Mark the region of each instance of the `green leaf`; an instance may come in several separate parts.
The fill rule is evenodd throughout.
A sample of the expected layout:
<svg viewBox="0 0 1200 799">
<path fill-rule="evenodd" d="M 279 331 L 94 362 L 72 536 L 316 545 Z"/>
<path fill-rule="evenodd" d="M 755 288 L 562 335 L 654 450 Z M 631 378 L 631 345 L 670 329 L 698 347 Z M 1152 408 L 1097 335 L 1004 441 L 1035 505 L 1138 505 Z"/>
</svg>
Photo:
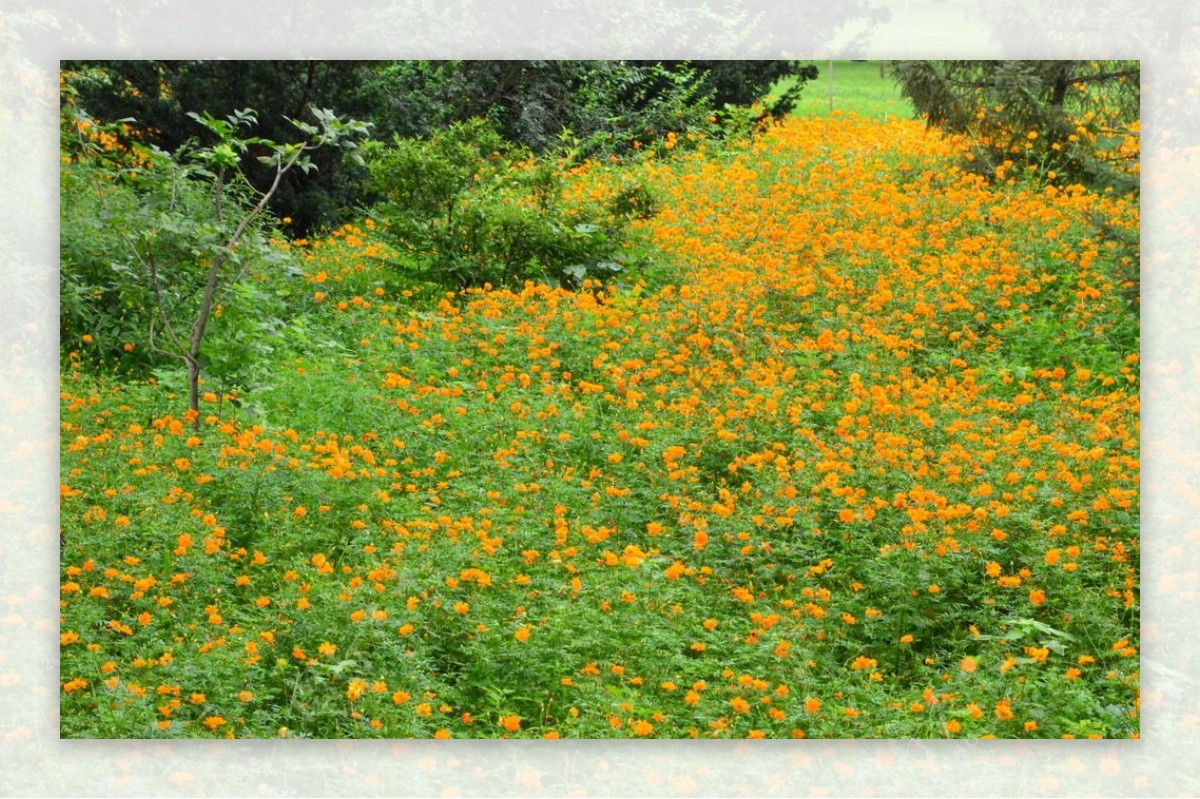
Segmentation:
<svg viewBox="0 0 1200 799">
<path fill-rule="evenodd" d="M 289 121 L 291 121 L 294 126 L 307 135 L 312 136 L 316 136 L 320 130 L 316 126 L 294 119 Z"/>
</svg>

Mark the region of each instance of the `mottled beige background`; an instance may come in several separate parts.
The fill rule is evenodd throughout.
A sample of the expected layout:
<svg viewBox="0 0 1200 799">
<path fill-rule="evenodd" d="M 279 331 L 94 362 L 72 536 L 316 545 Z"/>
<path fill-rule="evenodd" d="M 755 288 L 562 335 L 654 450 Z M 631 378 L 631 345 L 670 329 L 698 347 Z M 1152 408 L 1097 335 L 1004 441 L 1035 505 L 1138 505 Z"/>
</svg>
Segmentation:
<svg viewBox="0 0 1200 799">
<path fill-rule="evenodd" d="M 608 0 L 604 2 L 433 0 L 335 2 L 252 0 L 180 3 L 161 0 L 5 0 L 0 11 L 0 425 L 0 795 L 15 796 L 1026 796 L 1175 796 L 1200 794 L 1197 628 L 1200 617 L 1200 460 L 1198 456 L 1200 333 L 1194 236 L 1200 171 L 1200 12 L 1189 3 L 1134 0 L 738 0 Z M 57 63 L 60 58 L 394 58 L 447 57 L 830 57 L 1141 58 L 1144 84 L 1143 437 L 1143 739 L 1139 741 L 830 742 L 812 741 L 680 742 L 352 742 L 90 742 L 58 740 L 57 595 Z"/>
</svg>

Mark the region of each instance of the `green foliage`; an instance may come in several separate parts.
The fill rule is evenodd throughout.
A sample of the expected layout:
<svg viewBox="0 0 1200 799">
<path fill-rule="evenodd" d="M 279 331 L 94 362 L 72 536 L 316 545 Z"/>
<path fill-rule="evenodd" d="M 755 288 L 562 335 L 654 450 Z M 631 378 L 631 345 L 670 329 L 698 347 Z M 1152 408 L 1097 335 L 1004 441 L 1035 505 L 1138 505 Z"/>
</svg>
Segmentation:
<svg viewBox="0 0 1200 799">
<path fill-rule="evenodd" d="M 1136 161 L 1136 148 L 1124 147 L 1127 138 L 1137 139 L 1140 94 L 1138 61 L 1007 61 L 897 61 L 890 64 L 891 73 L 901 84 L 902 93 L 931 124 L 956 133 L 968 133 L 980 140 L 970 167 L 989 176 L 1008 165 L 1036 167 L 1042 172 L 1095 187 L 1129 191 L 1138 188 L 1136 173 L 1131 174 L 1130 165 Z"/>
<path fill-rule="evenodd" d="M 793 78 L 789 89 L 754 113 L 759 117 L 781 116 L 791 110 L 805 80 L 815 77 L 815 69 L 788 61 L 410 61 L 392 62 L 381 68 L 371 88 L 389 110 L 380 120 L 380 131 L 418 138 L 453 123 L 476 118 L 489 119 L 503 138 L 537 152 L 559 150 L 567 142 L 576 157 L 624 155 L 634 146 L 645 146 L 672 132 L 720 134 L 725 116 L 738 106 L 748 107 L 764 99 L 773 84 L 787 75 Z"/>
<path fill-rule="evenodd" d="M 389 146 L 375 144 L 367 149 L 370 188 L 381 199 L 371 213 L 383 222 L 385 237 L 401 255 L 390 263 L 403 275 L 455 289 L 473 286 L 518 286 L 528 280 L 552 282 L 567 287 L 579 287 L 587 280 L 602 281 L 623 271 L 622 236 L 630 218 L 653 214 L 655 200 L 640 184 L 625 189 L 606 207 L 566 202 L 562 197 L 565 181 L 552 162 L 535 160 L 525 151 L 507 144 L 491 125 L 479 119 L 456 124 L 423 140 L 395 137 Z"/>
<path fill-rule="evenodd" d="M 378 62 L 345 60 L 264 61 L 260 60 L 125 60 L 121 61 L 65 61 L 61 67 L 79 93 L 79 104 L 101 123 L 111 123 L 123 118 L 137 119 L 145 142 L 174 153 L 197 134 L 189 112 L 202 108 L 219 120 L 247 107 L 257 109 L 256 132 L 267 139 L 282 141 L 296 135 L 291 120 L 303 116 L 310 107 L 328 108 L 342 117 L 376 121 L 379 99 L 368 90 Z M 290 217 L 292 230 L 301 234 L 342 221 L 358 199 L 362 172 L 335 147 L 309 153 L 315 168 L 311 174 L 293 173 L 284 176 L 270 207 L 276 217 Z M 274 177 L 271 167 L 256 160 L 267 151 L 255 146 L 241 156 L 239 165 L 258 186 Z M 220 140 L 216 133 L 206 133 L 202 143 L 212 145 Z"/>
<path fill-rule="evenodd" d="M 180 271 L 173 263 L 180 257 L 191 259 L 190 250 L 179 251 L 171 230 L 158 229 L 153 220 L 162 208 L 174 205 L 183 221 L 201 213 L 211 200 L 199 184 L 189 181 L 164 152 L 149 148 L 111 150 L 106 148 L 122 131 L 118 126 L 100 126 L 70 106 L 64 113 L 62 132 L 63 161 L 60 171 L 60 340 L 65 350 L 81 348 L 80 355 L 87 363 L 144 371 L 155 359 L 147 340 L 157 314 L 151 283 L 138 258 L 143 253 Z M 173 303 L 180 299 L 171 291 L 163 301 Z"/>
<path fill-rule="evenodd" d="M 791 61 L 496 61 L 65 61 L 62 68 L 79 94 L 80 104 L 102 123 L 137 118 L 145 141 L 169 152 L 177 151 L 192 134 L 188 111 L 203 107 L 219 120 L 247 106 L 260 110 L 258 128 L 265 138 L 279 140 L 294 134 L 290 121 L 314 105 L 371 122 L 379 136 L 425 137 L 451 124 L 478 117 L 491 120 L 503 139 L 539 152 L 558 149 L 570 141 L 577 157 L 628 153 L 632 144 L 646 145 L 671 131 L 716 134 L 728 110 L 761 101 L 779 77 L 794 76 L 792 87 L 756 114 L 780 116 L 789 110 L 802 85 L 815 71 Z M 362 201 L 362 171 L 332 148 L 313 153 L 314 174 L 285 174 L 270 206 L 276 216 L 291 218 L 290 230 L 302 236 L 344 222 Z M 254 159 L 265 151 L 257 147 L 238 154 L 241 167 L 256 184 L 271 180 L 271 170 Z M 213 145 L 220 136 L 210 135 L 204 143 Z"/>
<path fill-rule="evenodd" d="M 239 382 L 245 371 L 269 350 L 266 336 L 278 334 L 288 290 L 262 291 L 242 283 L 248 274 L 275 275 L 287 269 L 288 255 L 269 241 L 276 226 L 264 209 L 292 167 L 305 174 L 316 168 L 307 152 L 329 146 L 354 150 L 353 138 L 366 132 L 363 123 L 341 121 L 329 110 L 313 109 L 316 124 L 295 120 L 293 124 L 307 139 L 284 144 L 240 133 L 256 123 L 255 113 L 245 109 L 220 120 L 209 114 L 188 114 L 218 140 L 208 148 L 189 140 L 173 156 L 153 146 L 120 144 L 119 127 L 99 125 L 74 105 L 72 92 L 63 110 L 61 334 L 66 347 L 89 343 L 93 362 L 142 351 L 122 364 L 145 368 L 156 355 L 181 359 L 188 371 L 194 409 L 200 370 L 207 370 L 224 382 Z M 275 176 L 266 188 L 259 189 L 241 169 L 242 156 L 252 151 Z M 243 307 L 225 317 L 224 303 L 239 301 Z M 210 320 L 216 335 L 206 341 Z"/>
<path fill-rule="evenodd" d="M 672 133 L 720 134 L 737 109 L 760 101 L 780 77 L 793 76 L 791 87 L 753 114 L 780 116 L 790 110 L 802 84 L 816 73 L 791 61 L 493 61 L 65 61 L 62 67 L 82 106 L 101 124 L 137 118 L 143 142 L 173 153 L 192 137 L 191 109 L 204 108 L 218 121 L 247 107 L 258 109 L 256 130 L 266 139 L 281 140 L 294 136 L 292 121 L 314 105 L 371 122 L 379 137 L 423 138 L 452 124 L 476 118 L 489 119 L 503 139 L 537 152 L 568 150 L 577 158 L 626 154 Z M 339 161 L 333 149 L 312 151 L 313 174 L 284 174 L 269 207 L 277 218 L 287 217 L 289 233 L 305 236 L 346 221 L 361 204 L 364 175 L 356 164 Z M 227 167 L 234 157 L 251 181 L 260 186 L 274 178 L 269 165 L 258 163 L 262 145 L 245 150 L 226 150 Z M 222 147 L 219 133 L 209 130 L 202 144 Z M 680 149 L 701 138 L 680 139 Z"/>
<path fill-rule="evenodd" d="M 566 130 L 581 155 L 627 151 L 634 141 L 645 143 L 668 132 L 707 126 L 712 107 L 710 93 L 693 70 L 682 68 L 671 71 L 656 63 L 639 64 L 620 61 L 448 61 L 440 62 L 395 62 L 382 70 L 380 81 L 395 110 L 385 123 L 396 134 L 408 137 L 426 136 L 453 123 L 479 118 L 490 120 L 501 138 L 537 152 L 560 148 Z"/>
<path fill-rule="evenodd" d="M 662 67 L 670 71 L 682 70 L 696 75 L 704 93 L 710 97 L 721 121 L 738 107 L 756 107 L 756 121 L 760 122 L 769 118 L 780 119 L 794 110 L 806 82 L 814 80 L 818 77 L 818 69 L 815 65 L 783 60 L 729 60 L 725 61 L 674 61 L 662 62 Z M 774 96 L 767 96 L 770 88 L 786 80 L 786 86 Z"/>
</svg>

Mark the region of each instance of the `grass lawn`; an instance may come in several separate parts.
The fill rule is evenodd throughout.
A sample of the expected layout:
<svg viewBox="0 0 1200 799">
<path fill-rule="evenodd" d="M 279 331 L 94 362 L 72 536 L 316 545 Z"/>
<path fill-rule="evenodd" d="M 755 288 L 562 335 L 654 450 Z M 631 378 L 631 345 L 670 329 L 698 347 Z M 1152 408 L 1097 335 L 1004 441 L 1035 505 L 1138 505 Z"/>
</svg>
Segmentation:
<svg viewBox="0 0 1200 799">
<path fill-rule="evenodd" d="M 912 104 L 901 96 L 898 85 L 886 74 L 886 62 L 874 61 L 825 61 L 813 61 L 820 71 L 819 77 L 805 85 L 800 99 L 793 113 L 800 116 L 823 117 L 830 115 L 832 90 L 832 112 L 849 112 L 872 118 L 881 119 L 891 115 L 905 120 L 913 116 Z M 795 80 L 789 79 L 776 84 L 775 91 L 786 90 Z M 881 77 L 881 64 L 885 73 Z"/>
</svg>

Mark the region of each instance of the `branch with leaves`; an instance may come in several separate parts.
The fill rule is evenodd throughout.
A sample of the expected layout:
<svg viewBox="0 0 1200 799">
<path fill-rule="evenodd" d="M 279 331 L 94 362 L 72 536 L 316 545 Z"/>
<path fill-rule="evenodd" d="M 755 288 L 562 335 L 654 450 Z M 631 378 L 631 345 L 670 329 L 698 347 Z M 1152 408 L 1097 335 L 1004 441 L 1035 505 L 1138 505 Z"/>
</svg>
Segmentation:
<svg viewBox="0 0 1200 799">
<path fill-rule="evenodd" d="M 182 235 L 181 245 L 199 257 L 204 286 L 190 319 L 179 319 L 180 312 L 169 307 L 164 290 L 165 277 L 150 248 L 144 254 L 134 246 L 133 251 L 146 272 L 157 313 L 172 349 L 166 352 L 153 343 L 153 325 L 150 332 L 152 348 L 183 360 L 188 371 L 189 407 L 198 421 L 199 384 L 202 367 L 201 351 L 220 290 L 236 284 L 243 278 L 250 262 L 244 260 L 238 250 L 250 231 L 257 229 L 270 200 L 277 193 L 284 175 L 295 168 L 307 174 L 316 168 L 309 154 L 322 147 L 338 147 L 358 161 L 356 138 L 367 135 L 367 123 L 341 120 L 330 110 L 312 109 L 316 124 L 290 120 L 306 138 L 292 143 L 278 143 L 264 138 L 240 135 L 243 128 L 251 128 L 258 122 L 252 109 L 244 109 L 221 119 L 198 113 L 188 114 L 218 138 L 215 144 L 202 148 L 186 147 L 174 158 L 168 159 L 177 179 L 208 181 L 211 185 L 211 220 L 169 218 L 183 213 L 171 204 L 161 210 L 160 227 Z M 246 176 L 241 167 L 242 160 L 252 151 L 267 153 L 257 159 L 273 169 L 269 185 L 259 190 Z M 233 276 L 223 276 L 224 266 L 242 261 L 242 268 Z M 186 339 L 176 332 L 182 321 L 188 325 Z M 231 185 L 228 178 L 237 175 L 237 185 Z M 158 231 L 148 231 L 151 240 Z"/>
</svg>

